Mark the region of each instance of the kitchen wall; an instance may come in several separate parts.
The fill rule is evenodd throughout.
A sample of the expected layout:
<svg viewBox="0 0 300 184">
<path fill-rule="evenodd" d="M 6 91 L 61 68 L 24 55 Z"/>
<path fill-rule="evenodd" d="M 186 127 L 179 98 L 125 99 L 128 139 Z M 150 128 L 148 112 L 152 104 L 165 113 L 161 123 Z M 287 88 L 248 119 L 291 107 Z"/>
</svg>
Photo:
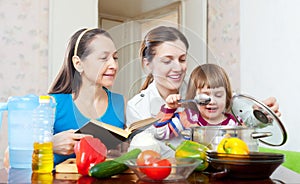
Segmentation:
<svg viewBox="0 0 300 184">
<path fill-rule="evenodd" d="M 0 2 L 0 33 L 1 37 L 0 46 L 0 63 L 1 67 L 0 76 L 1 83 L 0 84 L 0 101 L 6 101 L 7 97 L 13 95 L 23 95 L 29 93 L 45 93 L 48 85 L 47 81 L 48 77 L 48 18 L 49 20 L 48 14 L 49 10 L 47 1 L 39 1 L 35 2 L 29 1 L 6 0 Z"/>
<path fill-rule="evenodd" d="M 218 64 L 224 68 L 227 72 L 231 81 L 232 87 L 234 91 L 240 91 L 240 10 L 239 8 L 240 4 L 240 0 L 208 0 L 208 13 L 207 36 L 207 41 L 209 49 L 213 55 L 208 54 L 208 62 Z"/>
<path fill-rule="evenodd" d="M 299 52 L 300 34 L 300 25 L 299 23 L 300 13 L 299 9 L 300 5 L 300 1 L 296 0 L 253 0 L 249 1 L 241 1 L 240 7 L 241 17 L 241 88 L 243 91 L 262 99 L 268 96 L 275 96 L 278 100 L 282 114 L 281 120 L 282 120 L 288 133 L 287 143 L 279 148 L 300 151 L 299 140 L 299 132 L 300 128 L 299 115 L 299 108 L 300 100 L 299 96 L 300 86 L 300 71 L 299 73 L 300 64 L 299 60 L 300 56 Z"/>
</svg>

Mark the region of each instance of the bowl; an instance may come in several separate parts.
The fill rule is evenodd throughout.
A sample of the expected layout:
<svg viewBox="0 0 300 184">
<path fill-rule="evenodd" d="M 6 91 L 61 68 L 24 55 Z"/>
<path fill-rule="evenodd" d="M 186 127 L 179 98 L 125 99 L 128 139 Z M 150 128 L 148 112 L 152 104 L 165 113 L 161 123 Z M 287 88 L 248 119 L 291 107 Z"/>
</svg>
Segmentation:
<svg viewBox="0 0 300 184">
<path fill-rule="evenodd" d="M 277 168 L 280 165 L 284 162 L 284 155 L 276 153 L 269 153 L 251 152 L 247 155 L 242 155 L 228 154 L 212 152 L 206 152 L 207 156 L 207 160 L 211 167 L 220 173 L 226 173 L 225 175 L 233 178 L 250 179 L 265 179 L 270 177 L 270 176 Z"/>
<path fill-rule="evenodd" d="M 170 182 L 186 180 L 189 176 L 201 162 L 200 160 L 186 158 L 188 159 L 182 159 L 168 158 L 168 159 L 171 164 L 171 166 L 140 166 L 136 164 L 136 159 L 129 160 L 125 161 L 125 163 L 137 176 L 141 181 L 153 182 L 164 181 Z M 170 169 L 170 174 L 167 176 L 163 178 L 159 178 L 151 176 L 147 173 L 152 172 L 163 173 L 164 171 Z"/>
<path fill-rule="evenodd" d="M 284 159 L 284 155 L 279 153 L 275 153 L 259 152 L 250 152 L 250 153 L 246 155 L 242 154 L 236 154 L 220 153 L 211 150 L 207 150 L 206 153 L 207 157 L 211 158 L 227 160 L 243 160 L 241 161 L 249 160 L 253 161 L 254 160 L 263 160 Z"/>
</svg>

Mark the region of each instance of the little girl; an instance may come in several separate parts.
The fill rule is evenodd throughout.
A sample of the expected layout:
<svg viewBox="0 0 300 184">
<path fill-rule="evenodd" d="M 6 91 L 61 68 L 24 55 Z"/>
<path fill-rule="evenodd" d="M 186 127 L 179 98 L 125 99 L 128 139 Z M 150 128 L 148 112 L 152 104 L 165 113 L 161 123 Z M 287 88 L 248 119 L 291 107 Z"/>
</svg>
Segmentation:
<svg viewBox="0 0 300 184">
<path fill-rule="evenodd" d="M 233 115 L 229 113 L 232 94 L 229 78 L 224 69 L 217 65 L 213 64 L 203 64 L 194 69 L 191 74 L 187 89 L 186 99 L 193 99 L 198 94 L 202 93 L 210 96 L 211 100 L 209 104 L 205 105 L 200 105 L 193 103 L 189 103 L 188 106 L 183 109 L 179 107 L 184 107 L 184 103 L 182 104 L 178 101 L 182 98 L 180 94 L 175 94 L 169 95 L 166 99 L 166 104 L 161 107 L 161 110 L 157 116 L 160 118 L 160 121 L 154 124 L 155 128 L 155 132 L 154 134 L 157 139 L 169 139 L 180 134 L 180 131 L 193 126 L 215 126 L 224 125 L 237 126 L 238 124 Z"/>
</svg>

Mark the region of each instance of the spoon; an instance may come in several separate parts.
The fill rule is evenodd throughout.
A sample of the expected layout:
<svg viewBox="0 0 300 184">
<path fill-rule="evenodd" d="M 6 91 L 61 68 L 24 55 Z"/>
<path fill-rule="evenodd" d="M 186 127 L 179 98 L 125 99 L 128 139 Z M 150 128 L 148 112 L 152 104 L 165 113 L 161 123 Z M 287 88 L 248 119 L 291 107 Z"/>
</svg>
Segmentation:
<svg viewBox="0 0 300 184">
<path fill-rule="evenodd" d="M 199 94 L 195 96 L 194 99 L 182 99 L 177 102 L 183 103 L 187 103 L 191 102 L 201 105 L 205 105 L 210 104 L 208 103 L 212 100 L 211 99 L 208 95 L 204 94 Z"/>
</svg>

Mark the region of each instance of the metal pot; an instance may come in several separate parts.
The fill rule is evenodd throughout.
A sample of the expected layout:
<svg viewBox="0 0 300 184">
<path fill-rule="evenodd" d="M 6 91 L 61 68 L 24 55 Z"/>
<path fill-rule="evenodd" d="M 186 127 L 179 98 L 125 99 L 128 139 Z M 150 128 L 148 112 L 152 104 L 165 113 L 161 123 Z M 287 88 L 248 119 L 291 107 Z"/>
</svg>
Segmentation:
<svg viewBox="0 0 300 184">
<path fill-rule="evenodd" d="M 250 151 L 258 151 L 258 139 L 260 138 L 267 137 L 273 135 L 269 132 L 256 132 L 254 128 L 245 127 L 239 126 L 203 126 L 201 127 L 194 127 L 189 130 L 182 131 L 181 134 L 190 139 L 197 142 L 205 145 L 216 151 L 217 147 L 220 142 L 225 136 L 236 137 L 241 139 L 246 142 L 248 146 Z"/>
<path fill-rule="evenodd" d="M 262 103 L 254 98 L 243 94 L 234 94 L 231 101 L 231 111 L 234 116 L 236 120 L 241 126 L 211 126 L 193 127 L 190 129 L 181 131 L 181 134 L 187 138 L 205 145 L 210 146 L 214 150 L 216 150 L 218 143 L 223 139 L 225 135 L 229 135 L 231 137 L 237 137 L 241 139 L 246 142 L 248 146 L 250 151 L 258 151 L 258 146 L 260 142 L 270 146 L 280 146 L 286 143 L 287 138 L 287 134 L 285 129 L 281 121 L 272 110 Z"/>
</svg>

